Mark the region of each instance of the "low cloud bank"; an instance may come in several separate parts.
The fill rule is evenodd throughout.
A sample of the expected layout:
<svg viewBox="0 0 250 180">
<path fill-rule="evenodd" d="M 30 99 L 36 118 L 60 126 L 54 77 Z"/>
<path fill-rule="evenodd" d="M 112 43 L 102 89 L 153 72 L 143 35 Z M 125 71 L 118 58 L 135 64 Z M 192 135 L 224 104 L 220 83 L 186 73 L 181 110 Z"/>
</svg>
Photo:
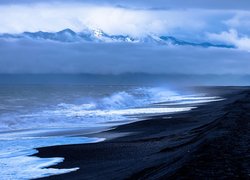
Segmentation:
<svg viewBox="0 0 250 180">
<path fill-rule="evenodd" d="M 249 52 L 235 49 L 211 48 L 203 48 L 184 46 L 163 46 L 139 44 L 115 43 L 79 43 L 67 44 L 51 42 L 20 41 L 14 42 L 0 41 L 0 73 L 56 73 L 77 74 L 81 73 L 100 74 L 144 73 L 157 74 L 219 74 L 240 74 L 245 75 L 250 74 L 250 69 Z"/>
<path fill-rule="evenodd" d="M 231 30 L 222 32 L 218 34 L 213 34 L 215 33 L 208 34 L 208 36 L 211 40 L 230 44 L 234 44 L 238 49 L 248 51 L 250 52 L 250 37 L 245 35 L 241 35 L 240 37 L 239 33 L 236 30 L 232 29 Z"/>
</svg>

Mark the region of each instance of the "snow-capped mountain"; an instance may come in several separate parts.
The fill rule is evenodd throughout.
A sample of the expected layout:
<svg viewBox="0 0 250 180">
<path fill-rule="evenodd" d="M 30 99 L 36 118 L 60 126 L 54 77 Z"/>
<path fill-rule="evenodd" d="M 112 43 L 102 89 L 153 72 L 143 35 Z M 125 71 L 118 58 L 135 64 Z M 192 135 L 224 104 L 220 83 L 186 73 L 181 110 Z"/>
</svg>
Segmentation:
<svg viewBox="0 0 250 180">
<path fill-rule="evenodd" d="M 81 32 L 77 33 L 73 31 L 70 29 L 66 29 L 58 32 L 44 32 L 40 31 L 36 32 L 25 32 L 21 34 L 2 34 L 1 33 L 0 38 L 9 39 L 24 39 L 43 40 L 47 40 L 63 42 L 91 42 L 137 42 L 135 39 L 128 36 L 120 35 L 109 35 L 100 30 L 85 30 Z"/>
<path fill-rule="evenodd" d="M 162 36 L 148 35 L 144 37 L 139 38 L 133 37 L 126 35 L 110 35 L 106 33 L 101 30 L 85 30 L 81 32 L 74 32 L 73 30 L 69 29 L 64 29 L 64 30 L 57 32 L 45 32 L 41 31 L 35 32 L 26 32 L 19 34 L 0 34 L 0 39 L 11 39 L 16 40 L 20 39 L 45 40 L 63 42 L 67 43 L 80 42 L 104 42 L 108 43 L 113 42 L 117 42 L 140 43 L 147 43 L 165 45 L 172 45 L 189 46 L 212 47 L 230 48 L 234 48 L 234 45 L 215 44 L 207 42 L 197 43 L 185 41 L 183 41 L 171 36 Z"/>
</svg>

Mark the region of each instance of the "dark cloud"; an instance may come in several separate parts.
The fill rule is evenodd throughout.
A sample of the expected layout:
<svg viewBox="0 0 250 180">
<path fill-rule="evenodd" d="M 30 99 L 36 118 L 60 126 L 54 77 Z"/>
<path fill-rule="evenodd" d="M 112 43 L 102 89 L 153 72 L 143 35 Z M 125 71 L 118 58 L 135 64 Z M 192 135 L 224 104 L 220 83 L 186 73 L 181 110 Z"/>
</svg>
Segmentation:
<svg viewBox="0 0 250 180">
<path fill-rule="evenodd" d="M 175 47 L 134 44 L 119 43 L 115 44 L 109 43 L 96 43 L 89 44 L 85 43 L 73 44 L 66 44 L 47 42 L 37 42 L 29 41 L 9 42 L 1 41 L 0 44 L 0 73 L 81 73 L 104 74 L 137 73 L 168 74 L 175 73 L 186 74 L 249 74 L 250 70 L 249 52 L 246 52 L 232 49 L 214 48 L 197 48 L 185 46 L 186 47 Z"/>
</svg>

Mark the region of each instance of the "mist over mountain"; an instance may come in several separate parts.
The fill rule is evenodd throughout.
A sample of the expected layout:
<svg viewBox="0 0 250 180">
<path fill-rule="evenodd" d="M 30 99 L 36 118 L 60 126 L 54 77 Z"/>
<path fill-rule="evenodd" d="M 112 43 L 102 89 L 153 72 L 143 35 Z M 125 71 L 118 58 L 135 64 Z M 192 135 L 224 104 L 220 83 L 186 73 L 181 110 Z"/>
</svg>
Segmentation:
<svg viewBox="0 0 250 180">
<path fill-rule="evenodd" d="M 187 46 L 206 47 L 210 47 L 231 48 L 235 48 L 235 46 L 231 44 L 217 44 L 209 42 L 191 42 L 183 40 L 178 39 L 172 36 L 159 36 L 150 34 L 143 37 L 134 37 L 127 35 L 110 35 L 99 29 L 95 30 L 85 30 L 81 32 L 75 32 L 70 29 L 65 29 L 58 32 L 45 32 L 41 31 L 37 32 L 26 32 L 19 34 L 10 34 L 6 33 L 4 34 L 0 34 L 0 39 L 11 40 L 34 40 L 41 41 L 45 40 L 62 42 L 66 43 L 85 42 L 90 42 L 115 43 L 121 42 L 134 43 L 144 43 L 162 45 L 172 45 Z"/>
<path fill-rule="evenodd" d="M 206 48 L 197 46 L 163 45 L 157 45 L 150 43 L 129 43 L 125 42 L 115 43 L 97 43 L 89 42 L 67 43 L 63 43 L 55 41 L 39 41 L 27 39 L 21 39 L 17 41 L 12 41 L 0 40 L 0 65 L 0 73 L 23 73 L 42 74 L 46 73 L 75 74 L 87 73 L 104 75 L 108 74 L 137 73 L 164 74 L 240 74 L 249 74 L 250 70 L 249 52 L 239 50 L 232 48 L 228 48 L 210 47 Z"/>
<path fill-rule="evenodd" d="M 5 74 L 75 74 L 116 75 L 131 73 L 138 73 L 171 75 L 189 75 L 186 79 L 192 79 L 194 75 L 201 76 L 208 75 L 232 75 L 228 80 L 233 80 L 232 76 L 248 76 L 250 71 L 250 63 L 249 59 L 250 49 L 250 35 L 249 24 L 250 14 L 247 5 L 247 0 L 240 4 L 230 0 L 221 4 L 213 1 L 200 2 L 193 0 L 188 2 L 178 1 L 173 2 L 160 0 L 147 2 L 139 0 L 131 1 L 115 1 L 111 0 L 89 1 L 76 0 L 68 1 L 61 0 L 57 1 L 41 0 L 37 1 L 23 0 L 9 1 L 0 1 L 0 42 L 0 73 Z M 209 79 L 217 80 L 213 76 Z"/>
</svg>

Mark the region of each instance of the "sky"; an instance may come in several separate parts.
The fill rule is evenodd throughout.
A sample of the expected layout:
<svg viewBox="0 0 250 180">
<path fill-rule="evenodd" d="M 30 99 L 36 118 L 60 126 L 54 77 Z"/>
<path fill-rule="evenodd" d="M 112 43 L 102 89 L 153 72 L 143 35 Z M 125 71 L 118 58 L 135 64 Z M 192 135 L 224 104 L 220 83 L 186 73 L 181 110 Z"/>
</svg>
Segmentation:
<svg viewBox="0 0 250 180">
<path fill-rule="evenodd" d="M 15 4 L 40 3 L 46 3 L 57 2 L 61 3 L 65 2 L 72 3 L 76 2 L 81 3 L 90 3 L 100 5 L 118 5 L 131 7 L 138 8 L 136 7 L 158 8 L 201 8 L 220 9 L 244 9 L 246 10 L 250 8 L 250 5 L 248 0 L 236 0 L 238 1 L 232 0 L 206 0 L 202 1 L 198 0 L 174 0 L 176 1 L 170 0 L 147 0 L 149 1 L 141 0 L 34 0 L 1 0 L 0 4 Z"/>
<path fill-rule="evenodd" d="M 32 40 L 8 41 L 0 40 L 0 73 L 100 73 L 104 74 L 134 72 L 154 73 L 221 74 L 250 74 L 250 25 L 250 4 L 248 0 L 201 0 L 156 0 L 152 1 L 134 0 L 59 0 L 0 0 L 0 33 L 18 34 L 26 31 L 33 32 L 39 31 L 56 32 L 68 28 L 78 32 L 88 29 L 100 29 L 109 34 L 120 35 L 128 35 L 134 37 L 142 37 L 153 34 L 158 36 L 165 35 L 173 36 L 186 41 L 203 42 L 209 42 L 234 45 L 236 49 L 208 48 L 203 48 L 183 46 L 179 47 L 150 45 L 121 43 L 111 44 L 92 44 L 84 43 L 70 44 L 50 42 L 39 42 Z"/>
</svg>

